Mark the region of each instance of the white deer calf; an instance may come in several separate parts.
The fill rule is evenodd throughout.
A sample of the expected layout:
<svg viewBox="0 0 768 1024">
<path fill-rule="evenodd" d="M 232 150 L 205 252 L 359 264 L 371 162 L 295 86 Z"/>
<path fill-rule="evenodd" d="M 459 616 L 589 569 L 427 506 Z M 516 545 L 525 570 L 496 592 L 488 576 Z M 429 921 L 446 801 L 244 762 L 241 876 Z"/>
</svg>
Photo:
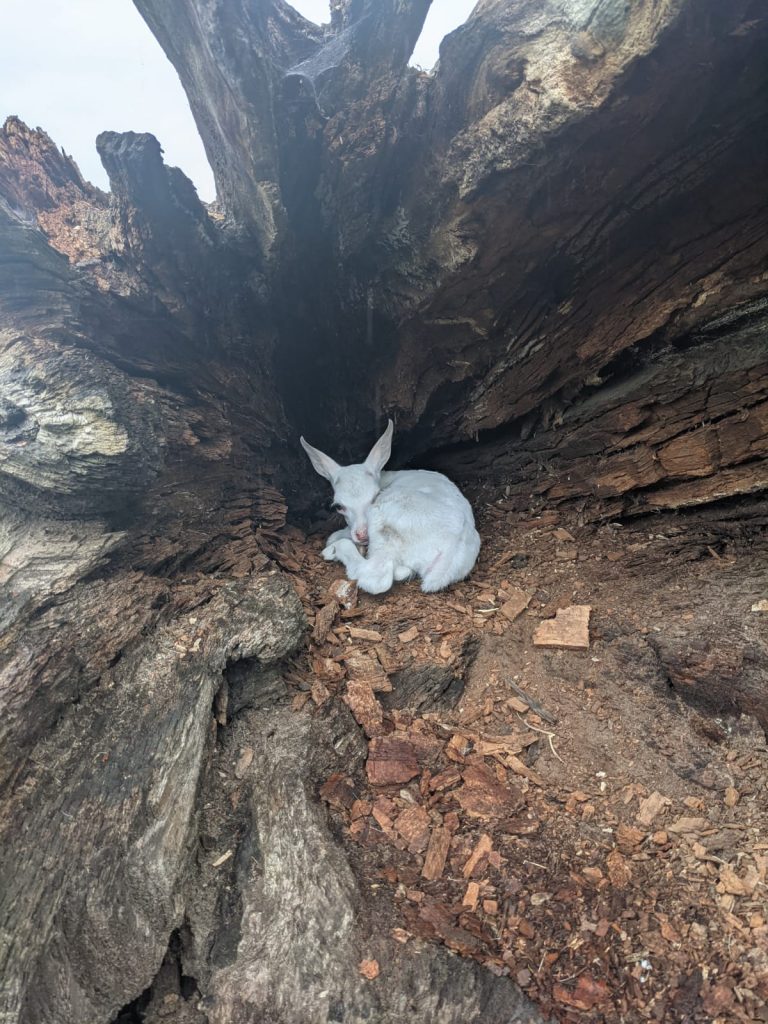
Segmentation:
<svg viewBox="0 0 768 1024">
<path fill-rule="evenodd" d="M 370 593 L 381 593 L 389 590 L 393 582 L 419 576 L 424 592 L 438 591 L 466 577 L 475 565 L 481 543 L 474 522 L 471 506 L 455 485 L 442 474 L 425 470 L 382 472 L 391 454 L 393 424 L 390 420 L 386 431 L 376 443 L 364 463 L 344 467 L 300 438 L 301 443 L 318 473 L 333 485 L 335 507 L 346 519 L 348 527 L 332 534 L 322 555 L 325 559 L 343 562 L 349 578 L 357 581 L 361 589 Z M 358 552 L 358 545 L 367 545 L 367 557 Z"/>
</svg>

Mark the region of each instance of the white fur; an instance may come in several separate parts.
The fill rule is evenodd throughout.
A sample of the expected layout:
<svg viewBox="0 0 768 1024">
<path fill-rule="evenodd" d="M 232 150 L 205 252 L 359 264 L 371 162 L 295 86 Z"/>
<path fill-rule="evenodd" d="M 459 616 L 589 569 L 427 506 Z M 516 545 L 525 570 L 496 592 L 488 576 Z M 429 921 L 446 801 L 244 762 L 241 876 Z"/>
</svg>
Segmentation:
<svg viewBox="0 0 768 1024">
<path fill-rule="evenodd" d="M 330 481 L 334 489 L 334 499 L 348 523 L 347 529 L 332 533 L 322 554 L 325 559 L 343 562 L 349 578 L 357 581 L 361 589 L 370 593 L 381 593 L 389 590 L 393 582 L 417 576 L 422 580 L 421 589 L 426 592 L 438 591 L 466 577 L 474 566 L 480 549 L 480 538 L 476 530 L 471 506 L 454 484 L 442 474 L 423 470 L 382 472 L 391 452 L 393 425 L 391 421 L 363 464 L 344 467 L 300 438 L 316 471 Z M 368 544 L 367 555 L 360 554 L 356 543 Z"/>
</svg>

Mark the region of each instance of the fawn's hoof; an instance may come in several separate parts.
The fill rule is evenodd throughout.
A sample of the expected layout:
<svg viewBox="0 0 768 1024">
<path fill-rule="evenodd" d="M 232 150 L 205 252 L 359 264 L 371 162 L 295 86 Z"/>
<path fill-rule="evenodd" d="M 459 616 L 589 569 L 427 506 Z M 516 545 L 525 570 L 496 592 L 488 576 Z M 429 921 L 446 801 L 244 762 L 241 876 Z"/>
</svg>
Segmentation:
<svg viewBox="0 0 768 1024">
<path fill-rule="evenodd" d="M 333 561 L 337 560 L 336 549 L 336 545 L 337 544 L 333 543 L 328 545 L 323 549 L 322 554 L 323 559 L 327 561 Z"/>
</svg>

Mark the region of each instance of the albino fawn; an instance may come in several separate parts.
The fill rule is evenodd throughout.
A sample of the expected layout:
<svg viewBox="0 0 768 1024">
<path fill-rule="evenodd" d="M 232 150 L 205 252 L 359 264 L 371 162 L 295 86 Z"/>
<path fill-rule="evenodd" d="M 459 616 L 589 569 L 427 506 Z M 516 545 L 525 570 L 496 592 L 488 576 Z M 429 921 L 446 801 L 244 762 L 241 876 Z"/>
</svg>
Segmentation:
<svg viewBox="0 0 768 1024">
<path fill-rule="evenodd" d="M 476 562 L 481 542 L 475 527 L 472 509 L 457 487 L 442 474 L 425 470 L 381 472 L 391 455 L 393 424 L 390 419 L 387 429 L 374 446 L 364 463 L 343 467 L 325 454 L 300 439 L 316 471 L 333 485 L 335 508 L 345 517 L 348 527 L 332 534 L 323 553 L 324 559 L 343 562 L 349 578 L 357 581 L 361 589 L 370 593 L 381 593 L 389 590 L 393 582 L 407 579 L 415 575 L 421 578 L 421 589 L 426 592 L 438 591 L 466 577 Z M 356 544 L 367 545 L 367 556 L 361 555 Z"/>
</svg>

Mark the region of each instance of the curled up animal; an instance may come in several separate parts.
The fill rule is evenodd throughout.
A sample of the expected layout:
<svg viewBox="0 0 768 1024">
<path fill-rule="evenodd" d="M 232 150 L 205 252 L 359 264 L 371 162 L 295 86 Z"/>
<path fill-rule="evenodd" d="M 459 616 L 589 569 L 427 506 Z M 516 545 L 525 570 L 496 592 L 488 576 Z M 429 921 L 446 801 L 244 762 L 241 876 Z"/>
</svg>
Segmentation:
<svg viewBox="0 0 768 1024">
<path fill-rule="evenodd" d="M 419 576 L 423 592 L 439 591 L 466 577 L 476 562 L 481 545 L 470 504 L 455 485 L 444 474 L 423 470 L 383 471 L 391 453 L 393 425 L 391 421 L 362 464 L 342 466 L 301 438 L 301 442 L 316 471 L 333 486 L 335 507 L 346 520 L 347 528 L 332 533 L 323 552 L 324 559 L 343 563 L 349 578 L 357 581 L 360 588 L 370 593 L 381 593 L 389 590 L 394 582 Z M 367 554 L 362 554 L 357 546 L 367 545 Z"/>
</svg>

